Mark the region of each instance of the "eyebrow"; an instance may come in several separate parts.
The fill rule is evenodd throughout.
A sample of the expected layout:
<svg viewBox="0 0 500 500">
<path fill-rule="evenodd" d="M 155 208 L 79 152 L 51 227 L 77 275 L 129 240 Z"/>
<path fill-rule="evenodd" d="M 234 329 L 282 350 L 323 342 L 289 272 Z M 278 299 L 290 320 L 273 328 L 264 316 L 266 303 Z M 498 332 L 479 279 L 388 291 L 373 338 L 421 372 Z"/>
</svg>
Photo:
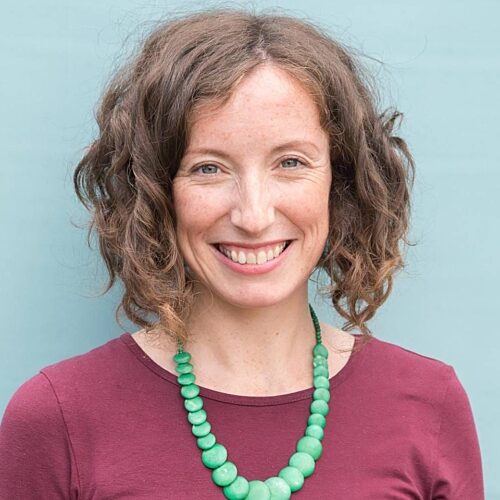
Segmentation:
<svg viewBox="0 0 500 500">
<path fill-rule="evenodd" d="M 316 154 L 319 154 L 319 150 L 317 146 L 313 143 L 309 141 L 295 140 L 291 140 L 277 146 L 272 149 L 271 152 L 273 154 L 278 153 L 281 151 L 296 147 L 309 147 L 313 149 Z M 198 154 L 212 154 L 228 159 L 232 158 L 226 152 L 214 148 L 204 147 L 194 149 L 190 149 L 185 152 L 185 155 Z"/>
</svg>

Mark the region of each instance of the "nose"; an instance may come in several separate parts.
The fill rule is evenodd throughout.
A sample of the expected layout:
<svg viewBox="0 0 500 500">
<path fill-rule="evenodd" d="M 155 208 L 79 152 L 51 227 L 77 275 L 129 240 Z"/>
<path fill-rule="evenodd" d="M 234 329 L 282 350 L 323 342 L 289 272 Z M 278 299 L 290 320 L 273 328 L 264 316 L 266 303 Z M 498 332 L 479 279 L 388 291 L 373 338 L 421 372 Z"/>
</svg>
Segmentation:
<svg viewBox="0 0 500 500">
<path fill-rule="evenodd" d="M 240 180 L 236 189 L 236 198 L 232 206 L 230 217 L 232 224 L 247 233 L 254 234 L 261 234 L 275 221 L 275 210 L 272 192 L 264 177 L 265 176 L 253 175 Z"/>
</svg>

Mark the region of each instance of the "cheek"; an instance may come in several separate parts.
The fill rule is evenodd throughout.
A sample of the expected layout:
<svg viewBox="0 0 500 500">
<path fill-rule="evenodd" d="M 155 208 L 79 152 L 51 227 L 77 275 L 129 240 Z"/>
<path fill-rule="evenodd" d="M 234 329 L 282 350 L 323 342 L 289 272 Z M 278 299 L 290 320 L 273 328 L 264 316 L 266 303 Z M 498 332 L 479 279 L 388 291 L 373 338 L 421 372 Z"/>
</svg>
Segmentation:
<svg viewBox="0 0 500 500">
<path fill-rule="evenodd" d="M 211 196 L 207 189 L 198 189 L 186 186 L 187 187 L 180 187 L 174 191 L 174 208 L 176 213 L 177 223 L 177 232 L 180 239 L 184 239 L 189 234 L 195 234 L 204 230 L 214 223 L 220 215 L 222 207 L 222 203 L 217 203 L 217 197 Z"/>
<path fill-rule="evenodd" d="M 284 199 L 287 206 L 287 212 L 292 220 L 296 221 L 297 225 L 313 228 L 319 231 L 323 231 L 328 228 L 329 218 L 329 183 L 322 183 L 320 184 L 302 185 L 292 192 L 288 192 Z"/>
</svg>

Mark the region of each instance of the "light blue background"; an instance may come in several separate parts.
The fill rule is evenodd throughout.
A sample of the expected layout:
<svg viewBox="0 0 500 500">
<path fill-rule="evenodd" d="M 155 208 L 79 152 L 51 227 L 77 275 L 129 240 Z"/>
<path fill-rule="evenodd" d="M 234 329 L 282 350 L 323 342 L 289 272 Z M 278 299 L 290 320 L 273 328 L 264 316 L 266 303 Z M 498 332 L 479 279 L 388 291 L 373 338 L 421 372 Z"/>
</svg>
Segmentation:
<svg viewBox="0 0 500 500">
<path fill-rule="evenodd" d="M 400 133 L 406 138 L 418 164 L 414 193 L 411 238 L 419 244 L 408 251 L 407 269 L 397 277 L 393 294 L 369 325 L 376 336 L 453 365 L 469 396 L 473 408 L 482 451 L 487 499 L 500 499 L 500 456 L 500 406 L 499 333 L 494 314 L 499 309 L 498 286 L 500 279 L 497 248 L 500 243 L 498 196 L 500 185 L 498 140 L 500 103 L 498 92 L 500 79 L 499 34 L 500 2 L 492 1 L 322 1 L 253 2 L 254 7 L 282 6 L 290 13 L 319 22 L 341 40 L 384 62 L 384 66 L 365 60 L 378 75 L 386 104 L 396 105 L 406 116 Z M 126 1 L 26 1 L 4 3 L 0 20 L 1 58 L 0 99 L 0 149 L 1 304 L 2 308 L 0 402 L 1 413 L 16 388 L 44 366 L 98 346 L 123 332 L 113 319 L 119 288 L 99 299 L 91 299 L 105 282 L 97 253 L 86 249 L 86 232 L 72 225 L 85 223 L 87 215 L 73 194 L 71 176 L 74 167 L 96 131 L 92 111 L 109 74 L 152 21 L 182 5 L 197 9 L 201 3 Z M 321 318 L 340 326 L 340 319 L 324 306 L 320 310 Z M 138 328 L 125 322 L 126 328 L 133 332 Z"/>
</svg>

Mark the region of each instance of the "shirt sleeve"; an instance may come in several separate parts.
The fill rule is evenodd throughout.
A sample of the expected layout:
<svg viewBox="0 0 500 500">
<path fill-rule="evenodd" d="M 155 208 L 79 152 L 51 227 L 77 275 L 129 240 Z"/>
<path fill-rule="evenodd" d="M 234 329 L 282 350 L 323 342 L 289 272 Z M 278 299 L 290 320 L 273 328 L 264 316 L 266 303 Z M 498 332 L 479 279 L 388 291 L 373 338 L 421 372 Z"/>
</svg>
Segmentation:
<svg viewBox="0 0 500 500">
<path fill-rule="evenodd" d="M 67 499 L 76 498 L 71 489 L 71 475 L 72 471 L 71 450 L 66 428 L 58 401 L 49 380 L 43 373 L 38 373 L 18 388 L 7 405 L 0 427 L 0 499 L 47 500 Z"/>
<path fill-rule="evenodd" d="M 431 499 L 436 500 L 484 500 L 484 489 L 481 456 L 477 433 L 470 403 L 467 395 L 453 368 L 449 366 L 449 376 L 446 390 L 441 410 L 441 420 L 434 460 L 434 478 Z"/>
</svg>

